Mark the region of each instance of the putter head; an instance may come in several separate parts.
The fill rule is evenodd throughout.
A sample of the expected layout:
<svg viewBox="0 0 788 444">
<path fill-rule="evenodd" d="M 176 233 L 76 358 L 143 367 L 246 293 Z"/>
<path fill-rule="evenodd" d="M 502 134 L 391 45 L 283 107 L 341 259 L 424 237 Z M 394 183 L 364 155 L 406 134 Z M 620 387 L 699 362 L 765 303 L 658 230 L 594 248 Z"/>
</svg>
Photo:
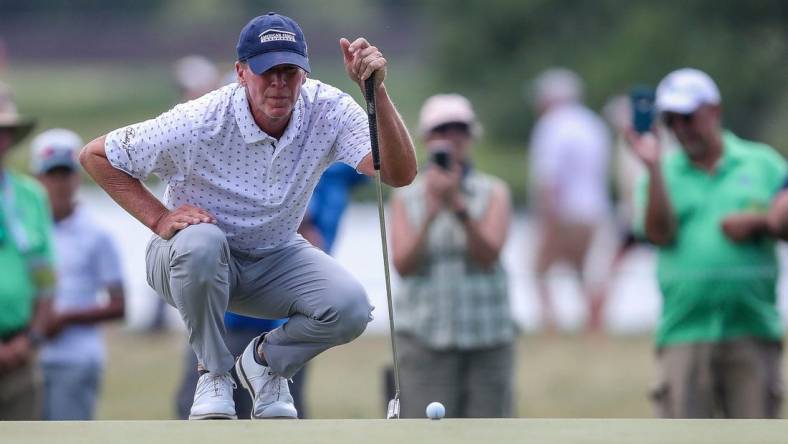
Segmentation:
<svg viewBox="0 0 788 444">
<path fill-rule="evenodd" d="M 394 398 L 389 401 L 388 406 L 386 419 L 399 419 L 400 415 L 400 403 L 398 398 Z"/>
</svg>

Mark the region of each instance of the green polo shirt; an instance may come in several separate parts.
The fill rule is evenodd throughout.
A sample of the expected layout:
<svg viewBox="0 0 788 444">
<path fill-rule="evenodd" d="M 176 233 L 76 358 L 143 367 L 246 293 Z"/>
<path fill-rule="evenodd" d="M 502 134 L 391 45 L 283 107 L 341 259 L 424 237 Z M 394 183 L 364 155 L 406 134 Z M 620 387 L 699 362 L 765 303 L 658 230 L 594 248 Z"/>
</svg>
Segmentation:
<svg viewBox="0 0 788 444">
<path fill-rule="evenodd" d="M 31 319 L 36 298 L 51 296 L 54 288 L 54 265 L 52 231 L 52 221 L 49 204 L 44 190 L 34 179 L 0 170 L 0 338 L 27 326 Z"/>
<path fill-rule="evenodd" d="M 774 241 L 766 235 L 744 243 L 733 243 L 722 233 L 721 222 L 728 215 L 741 212 L 767 212 L 772 199 L 781 186 L 786 176 L 786 161 L 769 146 L 741 139 L 729 132 L 723 134 L 723 154 L 717 169 L 712 173 L 696 168 L 681 149 L 666 155 L 662 162 L 662 172 L 678 224 L 676 238 L 672 244 L 658 249 L 658 280 L 663 299 L 662 311 L 656 338 L 658 346 L 690 342 L 710 342 L 745 336 L 778 340 L 782 337 L 782 327 L 776 305 L 776 282 L 778 271 Z M 643 234 L 647 197 L 648 177 L 644 177 L 636 193 L 635 231 Z"/>
</svg>

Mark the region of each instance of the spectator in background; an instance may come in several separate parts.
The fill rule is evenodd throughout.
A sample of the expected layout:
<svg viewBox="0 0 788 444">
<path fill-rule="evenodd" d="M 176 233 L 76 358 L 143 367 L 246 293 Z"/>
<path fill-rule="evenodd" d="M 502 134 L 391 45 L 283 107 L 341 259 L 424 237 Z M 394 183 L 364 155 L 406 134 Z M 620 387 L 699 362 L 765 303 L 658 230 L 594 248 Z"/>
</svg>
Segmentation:
<svg viewBox="0 0 788 444">
<path fill-rule="evenodd" d="M 641 137 L 630 132 L 630 143 L 648 171 L 637 193 L 636 229 L 658 247 L 658 278 L 663 304 L 656 340 L 660 379 L 652 395 L 658 416 L 673 418 L 729 417 L 734 418 L 780 418 L 781 390 L 782 324 L 777 310 L 775 285 L 778 272 L 774 243 L 768 233 L 767 216 L 768 205 L 786 178 L 786 162 L 769 146 L 744 140 L 721 128 L 721 102 L 718 87 L 706 73 L 686 68 L 672 72 L 660 82 L 656 94 L 656 105 L 666 126 L 677 137 L 682 149 L 663 156 L 660 144 L 651 132 Z"/>
<path fill-rule="evenodd" d="M 396 191 L 391 200 L 391 237 L 394 266 L 402 278 L 396 300 L 396 317 L 402 387 L 402 417 L 423 417 L 425 407 L 430 401 L 439 400 L 445 405 L 447 417 L 509 417 L 512 413 L 512 384 L 516 330 L 511 313 L 506 274 L 500 262 L 500 254 L 507 238 L 511 215 L 510 192 L 504 181 L 473 168 L 469 151 L 480 134 L 480 127 L 468 99 L 456 94 L 432 96 L 421 109 L 419 129 L 433 161 L 411 186 Z"/>
<path fill-rule="evenodd" d="M 198 55 L 189 55 L 177 60 L 174 66 L 174 76 L 177 84 L 181 92 L 182 99 L 186 101 L 196 99 L 221 86 L 221 76 L 219 71 L 215 64 L 204 56 Z"/>
<path fill-rule="evenodd" d="M 539 243 L 536 261 L 537 284 L 542 308 L 543 325 L 547 331 L 554 331 L 557 325 L 546 274 L 554 264 L 564 261 L 580 276 L 582 289 L 586 296 L 589 308 L 588 329 L 595 332 L 602 328 L 605 284 L 596 282 L 585 272 L 585 264 L 595 231 L 605 220 L 609 213 L 608 182 L 608 168 L 610 144 L 609 133 L 602 119 L 582 104 L 583 88 L 581 80 L 574 72 L 560 68 L 553 68 L 542 73 L 534 82 L 535 106 L 540 116 L 532 132 L 530 146 L 530 179 L 539 230 Z"/>
<path fill-rule="evenodd" d="M 94 420 L 96 403 L 100 389 L 105 361 L 105 350 L 98 323 L 122 318 L 124 314 L 124 294 L 120 258 L 109 233 L 97 224 L 86 210 L 77 204 L 76 196 L 81 180 L 76 153 L 84 146 L 81 138 L 72 131 L 64 129 L 50 129 L 36 136 L 31 143 L 31 169 L 48 193 L 55 225 L 54 235 L 55 239 L 57 282 L 52 315 L 46 330 L 48 340 L 42 349 L 40 357 L 44 380 L 44 403 L 43 418 L 47 420 Z M 104 290 L 108 295 L 106 302 L 101 298 Z"/>
<path fill-rule="evenodd" d="M 0 269 L 2 273 L 0 280 L 0 420 L 26 420 L 41 419 L 41 380 L 35 361 L 35 349 L 41 343 L 51 309 L 51 298 L 55 284 L 54 259 L 50 210 L 45 191 L 32 179 L 10 172 L 2 163 L 11 148 L 23 139 L 34 127 L 33 121 L 19 116 L 7 88 L 0 83 Z"/>
<path fill-rule="evenodd" d="M 354 188 L 367 182 L 367 177 L 358 173 L 352 168 L 344 164 L 334 164 L 324 172 L 316 187 L 299 230 L 302 235 L 313 244 L 327 253 L 331 254 L 342 217 L 350 201 L 351 193 Z"/>
</svg>

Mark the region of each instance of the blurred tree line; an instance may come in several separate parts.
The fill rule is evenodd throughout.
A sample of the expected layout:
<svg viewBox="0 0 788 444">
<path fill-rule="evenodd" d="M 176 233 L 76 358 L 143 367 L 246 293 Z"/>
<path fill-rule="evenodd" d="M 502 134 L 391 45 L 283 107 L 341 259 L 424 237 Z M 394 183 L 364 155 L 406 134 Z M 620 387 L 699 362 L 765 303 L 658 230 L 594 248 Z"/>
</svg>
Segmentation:
<svg viewBox="0 0 788 444">
<path fill-rule="evenodd" d="M 635 84 L 655 85 L 667 72 L 685 65 L 705 70 L 718 82 L 723 96 L 726 124 L 740 134 L 769 142 L 788 153 L 788 31 L 788 1 L 784 0 L 667 0 L 659 2 L 642 0 L 485 0 L 330 0 L 112 0 L 0 0 L 0 40 L 5 36 L 10 55 L 51 60 L 99 59 L 106 62 L 147 57 L 168 60 L 194 50 L 221 60 L 232 60 L 238 29 L 251 16 L 273 10 L 293 16 L 308 32 L 311 56 L 336 59 L 338 35 L 364 35 L 380 45 L 396 66 L 419 65 L 404 82 L 414 91 L 397 91 L 412 110 L 427 92 L 460 92 L 472 98 L 487 129 L 487 140 L 497 145 L 523 146 L 534 118 L 529 102 L 529 81 L 545 68 L 562 65 L 578 72 L 586 80 L 588 104 L 598 110 L 612 94 L 625 93 Z"/>
<path fill-rule="evenodd" d="M 534 117 L 528 102 L 529 83 L 543 68 L 562 66 L 575 70 L 585 79 L 587 102 L 598 110 L 608 97 L 616 93 L 626 93 L 633 84 L 656 84 L 668 72 L 679 67 L 690 66 L 706 71 L 718 82 L 722 93 L 726 125 L 745 136 L 761 138 L 788 152 L 788 3 L 784 0 L 738 1 L 734 0 L 646 1 L 597 0 L 592 2 L 577 0 L 435 0 L 423 3 L 407 2 L 410 7 L 424 7 L 429 15 L 427 32 L 434 34 L 433 60 L 438 91 L 458 90 L 472 97 L 485 121 L 489 136 L 503 141 L 524 142 Z"/>
</svg>

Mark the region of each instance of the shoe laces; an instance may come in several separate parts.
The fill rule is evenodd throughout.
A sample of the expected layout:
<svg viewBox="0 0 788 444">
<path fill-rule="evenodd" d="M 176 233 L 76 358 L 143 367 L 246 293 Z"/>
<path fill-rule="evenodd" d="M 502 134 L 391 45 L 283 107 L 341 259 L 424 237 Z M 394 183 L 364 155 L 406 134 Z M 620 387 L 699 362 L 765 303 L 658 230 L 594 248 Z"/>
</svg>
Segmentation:
<svg viewBox="0 0 788 444">
<path fill-rule="evenodd" d="M 213 397 L 220 397 L 223 383 L 227 382 L 231 385 L 233 389 L 237 388 L 235 381 L 229 373 L 219 374 L 217 375 L 209 373 L 207 375 L 208 381 L 200 386 L 197 395 L 198 397 L 213 391 Z"/>
<path fill-rule="evenodd" d="M 268 377 L 263 386 L 262 391 L 270 393 L 274 396 L 276 400 L 279 400 L 282 391 L 287 389 L 287 379 L 276 375 L 270 370 L 265 370 Z"/>
</svg>

